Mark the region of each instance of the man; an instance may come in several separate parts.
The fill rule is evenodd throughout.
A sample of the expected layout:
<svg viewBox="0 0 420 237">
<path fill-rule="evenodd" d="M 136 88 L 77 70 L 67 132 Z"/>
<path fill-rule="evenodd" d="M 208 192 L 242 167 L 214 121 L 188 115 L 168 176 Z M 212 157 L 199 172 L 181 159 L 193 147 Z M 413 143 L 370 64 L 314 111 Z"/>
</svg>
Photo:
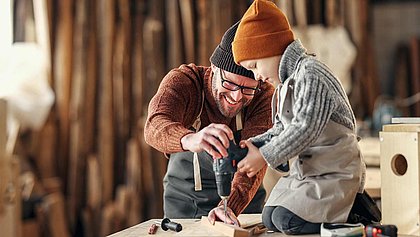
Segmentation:
<svg viewBox="0 0 420 237">
<path fill-rule="evenodd" d="M 167 218 L 198 218 L 204 215 L 208 215 L 210 210 L 215 207 L 209 216 L 225 221 L 224 214 L 217 192 L 214 173 L 212 167 L 213 159 L 227 156 L 227 150 L 230 140 L 234 139 L 234 133 L 237 141 L 263 133 L 272 126 L 270 118 L 271 114 L 271 99 L 274 89 L 269 83 L 259 83 L 253 79 L 253 73 L 234 63 L 231 47 L 238 23 L 228 29 L 210 59 L 212 67 L 197 66 L 193 64 L 183 65 L 176 69 L 171 70 L 163 79 L 156 94 L 152 99 L 149 105 L 148 114 L 144 133 L 146 142 L 156 149 L 166 154 L 170 154 L 167 172 L 164 179 L 164 213 Z M 265 167 L 255 176 L 250 178 L 243 174 L 237 172 L 232 183 L 231 195 L 228 202 L 227 223 L 238 224 L 236 216 L 243 212 L 248 205 L 247 211 L 256 213 L 261 212 L 265 196 L 265 191 L 261 185 L 266 169 Z M 236 197 L 241 197 L 242 202 L 235 202 Z"/>
</svg>

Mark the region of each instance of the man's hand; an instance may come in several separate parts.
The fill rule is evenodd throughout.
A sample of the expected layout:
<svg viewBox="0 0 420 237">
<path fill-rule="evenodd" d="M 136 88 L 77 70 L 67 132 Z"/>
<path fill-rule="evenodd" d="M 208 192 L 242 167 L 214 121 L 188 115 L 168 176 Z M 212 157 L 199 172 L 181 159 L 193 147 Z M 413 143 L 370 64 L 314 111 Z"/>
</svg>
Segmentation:
<svg viewBox="0 0 420 237">
<path fill-rule="evenodd" d="M 238 219 L 232 210 L 228 207 L 227 206 L 226 215 L 226 222 L 225 219 L 224 206 L 219 206 L 214 208 L 209 212 L 208 217 L 208 219 L 211 224 L 214 225 L 215 221 L 218 220 L 219 220 L 226 223 L 231 225 L 240 226 L 239 220 Z"/>
<path fill-rule="evenodd" d="M 244 172 L 246 173 L 248 177 L 252 177 L 258 173 L 258 171 L 262 169 L 266 163 L 262 155 L 257 147 L 253 145 L 251 141 L 247 140 L 246 141 L 242 141 L 241 140 L 240 145 L 243 149 L 245 146 L 248 147 L 248 152 L 244 159 L 239 162 L 237 167 L 239 172 Z"/>
<path fill-rule="evenodd" d="M 227 125 L 221 124 L 215 124 L 213 123 L 208 126 L 202 129 L 198 132 L 185 135 L 181 140 L 181 143 L 184 150 L 188 150 L 194 152 L 198 152 L 205 151 L 211 155 L 214 159 L 219 158 L 226 157 L 228 154 L 227 149 L 229 146 L 229 140 L 234 139 L 233 133 L 231 129 Z"/>
</svg>

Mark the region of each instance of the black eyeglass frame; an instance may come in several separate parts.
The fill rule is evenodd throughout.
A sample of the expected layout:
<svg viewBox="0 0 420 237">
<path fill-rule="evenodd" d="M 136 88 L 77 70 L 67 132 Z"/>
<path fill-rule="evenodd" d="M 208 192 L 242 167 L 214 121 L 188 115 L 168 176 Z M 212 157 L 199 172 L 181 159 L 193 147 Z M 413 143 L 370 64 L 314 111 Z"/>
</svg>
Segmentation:
<svg viewBox="0 0 420 237">
<path fill-rule="evenodd" d="M 239 85 L 224 78 L 223 74 L 222 69 L 219 68 L 221 83 L 222 87 L 228 90 L 232 91 L 236 91 L 240 89 L 242 94 L 250 96 L 254 96 L 257 92 L 261 91 L 260 87 L 261 85 L 261 81 L 258 81 L 258 84 L 256 88 L 248 87 Z M 232 85 L 237 89 L 232 89 L 227 87 L 223 84 L 227 83 Z M 253 91 L 253 93 L 246 93 L 245 94 L 244 89 L 248 89 Z"/>
</svg>

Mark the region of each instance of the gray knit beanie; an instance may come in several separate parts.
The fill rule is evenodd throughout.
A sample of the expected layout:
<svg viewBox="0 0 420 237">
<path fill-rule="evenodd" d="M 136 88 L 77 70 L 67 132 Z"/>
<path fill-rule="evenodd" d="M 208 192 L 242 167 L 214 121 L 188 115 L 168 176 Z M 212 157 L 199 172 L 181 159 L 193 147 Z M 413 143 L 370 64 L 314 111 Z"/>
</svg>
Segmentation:
<svg viewBox="0 0 420 237">
<path fill-rule="evenodd" d="M 250 71 L 236 64 L 233 57 L 231 43 L 232 45 L 233 40 L 239 24 L 239 22 L 237 22 L 226 31 L 222 38 L 221 43 L 217 47 L 210 58 L 210 62 L 214 64 L 217 67 L 229 72 L 247 77 L 254 79 L 254 74 Z"/>
</svg>

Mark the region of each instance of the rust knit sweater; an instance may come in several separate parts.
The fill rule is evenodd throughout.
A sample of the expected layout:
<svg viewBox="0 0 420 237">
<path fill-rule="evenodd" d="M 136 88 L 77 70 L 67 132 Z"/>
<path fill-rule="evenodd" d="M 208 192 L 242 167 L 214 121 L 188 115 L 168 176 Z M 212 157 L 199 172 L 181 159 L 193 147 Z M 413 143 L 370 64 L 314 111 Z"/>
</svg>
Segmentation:
<svg viewBox="0 0 420 237">
<path fill-rule="evenodd" d="M 223 116 L 217 108 L 215 100 L 212 94 L 212 72 L 210 67 L 197 66 L 193 64 L 182 65 L 178 68 L 171 70 L 163 79 L 155 96 L 151 99 L 148 110 L 148 116 L 145 127 L 144 134 L 146 142 L 153 147 L 161 152 L 170 154 L 184 151 L 181 146 L 181 138 L 187 134 L 195 132 L 190 129 L 200 111 L 202 102 L 202 92 L 204 89 L 204 103 L 203 110 L 200 117 L 201 121 L 201 128 L 205 127 L 212 123 L 226 124 L 234 131 L 236 131 L 236 125 L 235 118 L 228 118 Z M 272 127 L 271 118 L 271 98 L 274 90 L 272 86 L 267 83 L 263 83 L 261 91 L 256 94 L 250 104 L 244 109 L 243 118 L 243 128 L 241 132 L 241 138 L 244 140 L 256 135 L 263 133 Z M 236 172 L 232 185 L 232 190 L 229 199 L 228 206 L 238 215 L 244 210 L 255 194 L 263 179 L 266 169 L 265 167 L 254 177 L 248 178 L 245 173 Z"/>
</svg>

